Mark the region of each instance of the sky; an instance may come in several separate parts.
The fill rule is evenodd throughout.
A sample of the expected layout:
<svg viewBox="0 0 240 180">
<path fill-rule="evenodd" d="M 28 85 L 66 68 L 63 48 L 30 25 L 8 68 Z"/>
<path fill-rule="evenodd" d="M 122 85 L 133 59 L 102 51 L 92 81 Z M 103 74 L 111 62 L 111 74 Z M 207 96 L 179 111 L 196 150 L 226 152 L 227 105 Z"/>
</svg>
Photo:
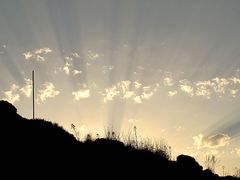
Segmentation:
<svg viewBox="0 0 240 180">
<path fill-rule="evenodd" d="M 28 118 L 32 118 L 32 87 L 31 72 L 35 70 L 35 85 L 36 117 L 45 119 L 59 124 L 72 133 L 71 124 L 74 124 L 81 137 L 87 134 L 103 134 L 107 128 L 120 133 L 132 133 L 135 125 L 139 137 L 163 141 L 171 147 L 172 155 L 176 156 L 183 153 L 193 156 L 203 165 L 206 155 L 215 155 L 218 160 L 215 171 L 221 175 L 224 166 L 225 174 L 232 174 L 235 167 L 240 167 L 240 38 L 240 1 L 234 0 L 124 0 L 0 0 L 0 98 L 13 103 L 18 109 L 19 114 Z"/>
</svg>

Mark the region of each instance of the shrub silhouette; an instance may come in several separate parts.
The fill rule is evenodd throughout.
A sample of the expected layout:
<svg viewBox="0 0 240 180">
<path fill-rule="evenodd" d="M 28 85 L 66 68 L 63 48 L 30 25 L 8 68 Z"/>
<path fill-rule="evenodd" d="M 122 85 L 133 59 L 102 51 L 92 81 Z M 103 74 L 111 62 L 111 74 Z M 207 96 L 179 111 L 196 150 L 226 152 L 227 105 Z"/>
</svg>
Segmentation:
<svg viewBox="0 0 240 180">
<path fill-rule="evenodd" d="M 194 158 L 184 155 L 177 156 L 177 161 L 170 161 L 166 154 L 152 151 L 148 148 L 142 149 L 131 145 L 127 145 L 114 138 L 98 138 L 94 140 L 90 138 L 83 142 L 78 141 L 72 134 L 70 134 L 57 124 L 40 119 L 31 120 L 24 118 L 17 114 L 17 109 L 12 105 L 5 101 L 0 101 L 0 107 L 1 127 L 0 132 L 1 154 L 1 174 L 4 178 L 4 172 L 10 180 L 15 174 L 19 179 L 29 177 L 34 180 L 35 177 L 47 179 L 52 178 L 57 179 L 65 176 L 69 179 L 74 178 L 92 179 L 95 175 L 99 179 L 113 179 L 130 178 L 137 179 L 139 178 L 154 179 L 230 179 L 234 177 L 220 177 L 207 170 L 203 171 L 201 166 L 196 162 Z"/>
</svg>

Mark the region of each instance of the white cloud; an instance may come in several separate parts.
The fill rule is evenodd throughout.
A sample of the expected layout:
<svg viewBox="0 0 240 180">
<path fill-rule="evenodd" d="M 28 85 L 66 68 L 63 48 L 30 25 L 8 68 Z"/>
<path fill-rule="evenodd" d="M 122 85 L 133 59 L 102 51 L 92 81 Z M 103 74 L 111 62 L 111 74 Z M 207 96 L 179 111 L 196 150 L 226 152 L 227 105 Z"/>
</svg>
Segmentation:
<svg viewBox="0 0 240 180">
<path fill-rule="evenodd" d="M 44 62 L 46 60 L 44 56 L 42 56 L 50 53 L 53 51 L 50 48 L 46 47 L 38 49 L 37 49 L 31 52 L 31 51 L 24 52 L 23 55 L 25 60 L 35 60 L 39 62 Z"/>
<path fill-rule="evenodd" d="M 73 70 L 72 72 L 73 76 L 75 76 L 82 73 L 82 71 L 77 70 Z"/>
<path fill-rule="evenodd" d="M 30 79 L 25 79 L 25 84 L 24 85 L 20 90 L 20 92 L 26 96 L 26 97 L 30 97 L 32 92 L 32 80 Z"/>
<path fill-rule="evenodd" d="M 202 134 L 200 134 L 198 135 L 193 137 L 194 143 L 194 145 L 198 147 L 199 148 L 207 147 L 208 148 L 216 148 L 228 145 L 230 141 L 231 138 L 226 134 L 218 134 L 210 136 L 207 137 Z"/>
<path fill-rule="evenodd" d="M 134 101 L 137 103 L 141 104 L 142 102 L 142 100 L 140 96 L 136 96 L 135 98 L 134 96 Z"/>
<path fill-rule="evenodd" d="M 72 92 L 72 95 L 74 95 L 74 100 L 79 101 L 80 99 L 84 99 L 90 97 L 90 90 L 88 89 L 79 89 L 78 91 Z"/>
<path fill-rule="evenodd" d="M 88 50 L 87 55 L 88 59 L 93 60 L 95 60 L 99 58 L 100 56 L 101 55 L 97 53 L 92 51 L 93 50 Z"/>
<path fill-rule="evenodd" d="M 74 59 L 78 59 L 82 57 L 76 52 L 72 52 L 69 56 L 66 56 L 63 58 L 69 62 L 73 61 Z"/>
<path fill-rule="evenodd" d="M 196 86 L 196 90 L 195 94 L 196 96 L 200 96 L 207 97 L 209 100 L 211 97 L 212 92 L 211 92 L 210 88 L 214 86 L 214 82 L 213 84 L 211 81 L 198 81 L 194 83 Z"/>
<path fill-rule="evenodd" d="M 111 101 L 115 98 L 126 99 L 131 100 L 137 103 L 142 103 L 144 99 L 145 100 L 148 100 L 153 96 L 156 91 L 157 93 L 158 84 L 155 85 L 157 86 L 143 86 L 142 83 L 141 83 L 137 81 L 133 81 L 133 82 L 127 80 L 125 81 L 121 81 L 114 85 L 113 84 L 110 88 L 106 88 L 105 87 L 104 92 L 100 93 L 102 94 L 104 98 L 104 102 Z"/>
<path fill-rule="evenodd" d="M 171 77 L 164 77 L 163 82 L 165 86 L 173 86 L 174 84 L 173 78 Z"/>
<path fill-rule="evenodd" d="M 78 53 L 74 52 L 72 53 L 68 56 L 65 56 L 64 59 L 66 60 L 65 64 L 61 67 L 57 68 L 54 72 L 56 74 L 58 74 L 58 72 L 63 72 L 67 75 L 69 76 L 70 75 L 75 76 L 82 73 L 82 71 L 75 69 L 74 70 L 74 66 L 73 62 L 75 58 L 76 59 L 80 58 L 80 55 Z"/>
<path fill-rule="evenodd" d="M 142 85 L 140 82 L 136 81 L 134 81 L 134 85 L 136 89 L 139 89 Z"/>
<path fill-rule="evenodd" d="M 80 55 L 77 53 L 75 52 L 70 54 L 75 58 L 80 58 Z"/>
<path fill-rule="evenodd" d="M 194 83 L 196 86 L 206 86 L 209 87 L 207 86 L 211 87 L 214 86 L 214 83 L 209 80 L 205 80 L 207 81 L 198 81 Z"/>
<path fill-rule="evenodd" d="M 129 90 L 131 82 L 132 81 L 122 81 L 116 85 L 121 89 L 123 94 L 125 94 L 125 92 Z"/>
<path fill-rule="evenodd" d="M 240 78 L 235 77 L 232 77 L 228 79 L 233 82 L 235 84 L 240 84 Z"/>
<path fill-rule="evenodd" d="M 64 59 L 69 62 L 73 61 L 73 58 L 70 56 L 65 56 Z"/>
<path fill-rule="evenodd" d="M 61 91 L 56 90 L 56 89 L 53 83 L 49 82 L 47 82 L 43 84 L 43 86 L 44 88 L 39 90 L 38 93 L 37 103 L 44 102 L 49 98 L 53 98 L 61 93 L 59 92 Z"/>
<path fill-rule="evenodd" d="M 133 91 L 126 91 L 124 95 L 123 96 L 124 99 L 128 99 L 133 97 L 135 94 Z"/>
<path fill-rule="evenodd" d="M 66 56 L 65 58 L 66 62 L 62 67 L 59 67 L 55 69 L 54 73 L 57 74 L 60 72 L 64 72 L 66 75 L 70 75 L 75 76 L 82 73 L 82 71 L 75 69 L 74 70 L 73 61 L 72 63 L 73 59 L 70 55 L 70 57 Z M 74 55 L 74 56 L 78 57 L 78 54 L 73 53 Z"/>
<path fill-rule="evenodd" d="M 212 79 L 215 84 L 214 88 L 213 86 L 215 92 L 218 93 L 220 93 L 225 94 L 227 86 L 228 85 L 231 83 L 226 79 L 224 78 L 215 77 L 217 78 Z"/>
<path fill-rule="evenodd" d="M 20 95 L 18 94 L 19 86 L 18 86 L 15 84 L 13 84 L 10 89 L 11 90 L 7 91 L 3 92 L 3 93 L 5 97 L 3 99 L 9 102 L 14 104 L 15 102 L 20 101 Z"/>
<path fill-rule="evenodd" d="M 151 92 L 144 92 L 141 94 L 141 98 L 144 99 L 150 99 L 154 94 L 154 93 L 150 91 Z"/>
<path fill-rule="evenodd" d="M 114 97 L 118 95 L 119 93 L 120 95 L 120 92 L 117 87 L 118 86 L 113 86 L 109 88 L 106 88 L 104 94 L 103 92 L 104 98 L 104 102 L 111 101 L 115 98 Z"/>
<path fill-rule="evenodd" d="M 68 63 L 66 63 L 64 67 L 62 69 L 65 74 L 68 75 L 70 74 L 70 67 L 69 69 L 70 64 Z"/>
<path fill-rule="evenodd" d="M 45 58 L 44 57 L 40 55 L 36 55 L 35 57 L 36 61 L 40 62 L 44 62 L 45 60 Z"/>
<path fill-rule="evenodd" d="M 151 89 L 151 86 L 143 86 L 143 90 L 147 90 Z"/>
<path fill-rule="evenodd" d="M 25 59 L 27 60 L 31 59 L 34 55 L 29 51 L 24 53 L 23 54 Z"/>
<path fill-rule="evenodd" d="M 180 81 L 180 85 L 179 85 L 181 90 L 186 93 L 190 95 L 191 96 L 195 95 L 194 94 L 193 87 L 191 86 L 191 82 L 189 80 L 185 79 L 184 79 Z"/>
<path fill-rule="evenodd" d="M 235 148 L 235 151 L 238 157 L 239 156 L 240 158 L 240 146 L 239 148 Z"/>
<path fill-rule="evenodd" d="M 237 95 L 239 91 L 238 89 L 230 89 L 229 92 L 230 92 L 230 96 L 233 96 L 231 97 L 236 98 Z"/>
<path fill-rule="evenodd" d="M 19 95 L 22 94 L 27 97 L 30 97 L 31 96 L 32 88 L 32 81 L 29 79 L 24 79 L 25 83 L 24 84 L 21 88 L 17 85 L 15 84 L 11 85 L 10 90 L 6 91 L 3 92 L 3 93 L 5 97 L 3 98 L 11 103 L 15 103 L 14 102 L 20 101 L 21 96 Z"/>
<path fill-rule="evenodd" d="M 169 91 L 168 94 L 169 97 L 173 97 L 173 96 L 177 95 L 178 92 L 176 90 L 174 91 Z"/>
<path fill-rule="evenodd" d="M 156 85 L 155 87 L 151 86 L 143 86 L 142 89 L 139 89 L 142 91 L 140 96 L 141 98 L 141 100 L 148 100 L 153 96 L 156 91 L 157 93 L 157 90 L 158 86 Z"/>
<path fill-rule="evenodd" d="M 50 48 L 46 47 L 38 49 L 35 50 L 35 54 L 47 54 L 52 52 L 52 50 Z"/>
</svg>

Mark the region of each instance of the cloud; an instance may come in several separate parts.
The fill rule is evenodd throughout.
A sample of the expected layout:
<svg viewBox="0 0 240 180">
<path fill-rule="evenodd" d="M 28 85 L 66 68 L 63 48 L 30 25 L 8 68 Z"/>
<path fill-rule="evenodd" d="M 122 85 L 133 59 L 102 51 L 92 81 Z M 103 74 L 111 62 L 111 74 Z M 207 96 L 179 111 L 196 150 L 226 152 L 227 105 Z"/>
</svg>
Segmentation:
<svg viewBox="0 0 240 180">
<path fill-rule="evenodd" d="M 68 61 L 69 63 L 69 61 L 73 61 L 74 59 L 78 59 L 82 57 L 78 54 L 79 53 L 73 52 L 71 54 L 64 57 L 64 59 Z"/>
<path fill-rule="evenodd" d="M 122 81 L 120 82 L 115 85 L 113 85 L 109 88 L 105 88 L 105 92 L 101 94 L 104 96 L 104 101 L 105 103 L 109 101 L 111 101 L 116 97 L 119 95 L 124 99 L 128 99 L 132 97 L 134 94 L 134 92 L 133 91 L 129 91 L 130 86 L 131 82 L 132 81 Z"/>
<path fill-rule="evenodd" d="M 227 86 L 228 85 L 231 83 L 227 80 L 228 79 L 222 78 L 217 77 L 211 80 L 216 84 L 213 86 L 215 92 L 218 93 L 220 93 L 225 94 Z"/>
<path fill-rule="evenodd" d="M 238 89 L 231 89 L 229 90 L 230 96 L 233 96 L 231 97 L 236 98 L 239 91 Z"/>
<path fill-rule="evenodd" d="M 47 54 L 52 52 L 52 50 L 50 48 L 46 47 L 38 49 L 35 50 L 35 54 Z"/>
<path fill-rule="evenodd" d="M 175 83 L 173 79 L 173 74 L 171 72 L 165 71 L 166 72 L 162 72 L 164 73 L 163 78 L 163 82 L 164 86 L 166 86 L 170 87 L 174 85 Z"/>
<path fill-rule="evenodd" d="M 19 87 L 19 86 L 15 84 L 11 85 L 10 90 L 6 91 L 3 91 L 4 97 L 3 99 L 9 101 L 10 103 L 14 103 L 18 101 L 20 101 L 21 95 L 21 94 L 28 98 L 31 97 L 32 87 L 32 83 L 31 79 L 26 79 L 28 78 L 24 79 L 24 81 L 25 81 L 23 86 L 21 87 Z"/>
<path fill-rule="evenodd" d="M 36 55 L 35 57 L 36 61 L 40 62 L 44 62 L 45 60 L 45 58 L 44 57 L 40 55 Z"/>
<path fill-rule="evenodd" d="M 80 99 L 84 99 L 90 97 L 90 89 L 87 88 L 87 85 L 83 84 L 85 85 L 82 85 L 83 87 L 74 92 L 72 92 L 73 97 L 74 95 L 74 100 L 79 101 Z"/>
<path fill-rule="evenodd" d="M 82 73 L 82 71 L 77 70 L 73 70 L 72 72 L 73 76 L 75 76 Z"/>
<path fill-rule="evenodd" d="M 33 51 L 28 51 L 23 53 L 24 59 L 27 60 L 35 60 L 39 62 L 44 62 L 46 60 L 44 56 L 45 55 L 50 53 L 53 51 L 50 48 L 46 47 L 38 49 L 37 49 Z"/>
<path fill-rule="evenodd" d="M 73 56 L 72 57 L 76 58 L 80 58 L 80 55 L 78 53 L 74 52 L 70 54 Z"/>
<path fill-rule="evenodd" d="M 141 98 L 144 99 L 149 99 L 155 94 L 151 91 L 145 91 L 147 92 L 143 92 L 141 95 Z"/>
<path fill-rule="evenodd" d="M 134 81 L 134 85 L 136 89 L 139 89 L 142 85 L 140 82 L 136 81 Z"/>
<path fill-rule="evenodd" d="M 109 101 L 112 101 L 116 95 L 117 96 L 119 93 L 120 95 L 120 90 L 118 90 L 117 86 L 113 85 L 115 86 L 109 87 L 111 88 L 106 88 L 104 94 L 103 92 L 104 98 L 104 100 L 103 100 L 105 103 Z"/>
<path fill-rule="evenodd" d="M 126 91 L 124 95 L 123 96 L 124 99 L 129 99 L 131 98 L 136 94 L 132 91 Z"/>
<path fill-rule="evenodd" d="M 69 75 L 70 73 L 70 67 L 69 69 L 70 65 L 69 63 L 66 63 L 64 67 L 62 69 L 63 73 L 64 71 L 66 75 Z"/>
<path fill-rule="evenodd" d="M 180 92 L 179 90 L 175 88 L 175 84 L 181 91 L 187 94 L 191 97 L 196 97 L 194 96 L 203 97 L 208 99 L 212 99 L 214 97 L 231 97 L 235 98 L 239 97 L 240 87 L 240 80 L 239 75 L 227 77 L 215 77 L 210 79 L 204 80 L 192 81 L 188 79 L 182 79 L 177 82 L 174 82 L 173 75 L 171 72 L 166 72 L 162 70 L 159 70 L 160 73 L 163 73 L 163 83 L 165 87 L 172 88 L 167 92 L 168 96 L 174 96 Z"/>
<path fill-rule="evenodd" d="M 229 144 L 231 138 L 226 134 L 222 134 L 220 133 L 218 134 L 217 134 L 210 136 L 207 137 L 202 134 L 200 134 L 196 136 L 193 137 L 194 143 L 194 145 L 198 147 L 199 148 L 204 148 L 202 147 L 211 148 L 216 148 L 225 146 Z"/>
<path fill-rule="evenodd" d="M 56 90 L 56 89 L 53 83 L 49 82 L 45 82 L 43 85 L 43 89 L 41 89 L 38 91 L 38 95 L 36 96 L 38 96 L 36 102 L 37 100 L 37 103 L 45 102 L 48 98 L 53 98 L 61 93 L 59 92 L 61 91 Z"/>
<path fill-rule="evenodd" d="M 87 58 L 91 60 L 95 60 L 100 58 L 100 57 L 104 55 L 100 55 L 100 54 L 95 52 L 91 50 L 88 50 L 87 53 Z"/>
<path fill-rule="evenodd" d="M 218 93 L 225 93 L 225 86 L 229 83 L 225 81 L 227 79 L 221 78 L 223 79 L 218 78 L 214 78 L 213 80 L 200 81 L 192 82 L 186 79 L 180 80 L 179 82 L 179 86 L 182 91 L 188 94 L 189 94 L 190 97 L 196 96 L 200 96 L 205 97 L 208 99 L 210 99 L 213 92 Z"/>
<path fill-rule="evenodd" d="M 25 84 L 24 85 L 20 90 L 20 92 L 26 96 L 26 97 L 30 97 L 32 92 L 32 80 L 30 79 L 25 79 Z"/>
<path fill-rule="evenodd" d="M 228 79 L 233 82 L 235 84 L 240 84 L 240 78 L 235 77 L 232 77 Z"/>
<path fill-rule="evenodd" d="M 171 77 L 164 77 L 163 82 L 165 86 L 173 86 L 174 84 L 173 78 Z"/>
<path fill-rule="evenodd" d="M 141 104 L 142 102 L 142 100 L 140 96 L 136 96 L 135 98 L 134 96 L 134 102 Z"/>
<path fill-rule="evenodd" d="M 66 60 L 65 64 L 61 67 L 56 68 L 54 72 L 56 74 L 60 73 L 58 72 L 63 72 L 67 75 L 70 75 L 75 76 L 82 73 L 82 71 L 75 69 L 74 70 L 73 60 L 76 58 L 80 58 L 80 55 L 77 53 L 71 53 L 70 56 L 65 56 L 64 59 Z"/>
<path fill-rule="evenodd" d="M 214 85 L 215 84 L 210 81 L 198 81 L 194 83 L 196 86 L 196 90 L 195 94 L 196 96 L 200 96 L 207 97 L 209 100 L 211 97 L 211 95 L 212 93 L 210 89 L 210 87 L 211 89 Z"/>
<path fill-rule="evenodd" d="M 191 87 L 191 82 L 189 80 L 185 79 L 184 79 L 180 81 L 180 85 L 179 85 L 181 90 L 186 93 L 190 95 L 191 96 L 192 96 L 194 95 L 194 91 L 192 85 Z"/>
<path fill-rule="evenodd" d="M 168 94 L 169 97 L 173 97 L 173 96 L 177 95 L 178 92 L 176 90 L 174 91 L 169 91 Z"/>
<path fill-rule="evenodd" d="M 119 87 L 120 87 L 121 90 L 124 95 L 127 91 L 128 91 L 130 87 L 131 81 L 122 81 L 116 85 Z"/>
<path fill-rule="evenodd" d="M 24 53 L 23 53 L 25 60 L 28 60 L 30 59 L 35 55 L 33 54 L 29 51 Z"/>
<path fill-rule="evenodd" d="M 239 148 L 235 148 L 236 155 L 240 157 L 240 146 Z"/>
<path fill-rule="evenodd" d="M 18 101 L 20 101 L 20 96 L 18 92 L 19 88 L 20 87 L 15 84 L 13 84 L 10 89 L 11 90 L 7 91 L 3 92 L 3 93 L 5 97 L 3 99 L 13 104 Z"/>
<path fill-rule="evenodd" d="M 102 95 L 104 99 L 104 102 L 106 102 L 114 100 L 116 98 L 122 99 L 131 100 L 137 103 L 142 103 L 144 99 L 145 100 L 149 100 L 157 91 L 158 86 L 159 88 L 159 84 L 148 86 L 144 86 L 141 82 L 137 81 L 131 81 L 127 80 L 125 81 L 121 81 L 116 84 L 112 85 L 111 87 L 107 88 L 104 89 L 104 92 L 101 92 Z"/>
</svg>

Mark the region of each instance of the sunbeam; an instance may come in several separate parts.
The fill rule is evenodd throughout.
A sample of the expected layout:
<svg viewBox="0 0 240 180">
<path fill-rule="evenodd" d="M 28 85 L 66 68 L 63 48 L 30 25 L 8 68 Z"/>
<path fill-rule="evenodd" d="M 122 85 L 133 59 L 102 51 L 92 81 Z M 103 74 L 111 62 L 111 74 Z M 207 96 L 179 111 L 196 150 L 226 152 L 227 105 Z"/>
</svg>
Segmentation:
<svg viewBox="0 0 240 180">
<path fill-rule="evenodd" d="M 233 168 L 239 164 L 240 115 L 238 111 L 240 104 L 240 35 L 239 11 L 240 1 L 232 0 L 227 1 L 221 0 L 203 1 L 179 0 L 136 0 L 130 1 L 108 0 L 67 0 L 30 0 L 2 0 L 0 7 L 0 98 L 13 103 L 24 116 L 31 118 L 31 95 L 32 91 L 31 72 L 35 70 L 36 82 L 36 116 L 47 118 L 51 121 L 59 123 L 68 131 L 72 131 L 71 124 L 78 128 L 82 127 L 90 133 L 97 134 L 104 134 L 106 127 L 120 134 L 135 126 L 138 131 L 137 137 L 147 137 L 155 139 L 166 138 L 177 154 L 184 152 L 196 155 L 202 162 L 205 154 L 213 152 L 218 154 L 222 164 Z M 219 165 L 218 172 L 222 171 Z"/>
</svg>

